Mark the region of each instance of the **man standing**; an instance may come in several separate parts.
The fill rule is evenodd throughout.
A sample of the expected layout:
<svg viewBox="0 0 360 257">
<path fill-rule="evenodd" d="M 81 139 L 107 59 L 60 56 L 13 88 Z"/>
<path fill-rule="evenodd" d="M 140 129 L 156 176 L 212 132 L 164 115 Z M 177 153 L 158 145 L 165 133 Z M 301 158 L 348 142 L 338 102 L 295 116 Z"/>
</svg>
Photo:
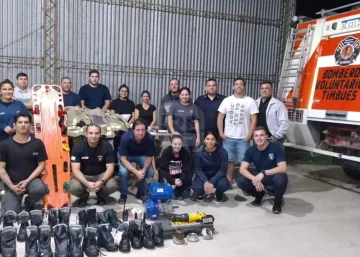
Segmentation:
<svg viewBox="0 0 360 257">
<path fill-rule="evenodd" d="M 258 123 L 257 125 L 265 128 L 271 142 L 277 142 L 282 143 L 286 136 L 287 131 L 289 124 L 288 113 L 286 108 L 283 103 L 272 96 L 273 92 L 272 82 L 266 81 L 261 84 L 260 92 L 262 96 L 256 100 L 257 105 L 259 110 Z"/>
<path fill-rule="evenodd" d="M 255 198 L 255 200 L 251 203 L 255 206 L 262 206 L 262 200 L 265 194 L 266 187 L 271 186 L 275 192 L 275 198 L 272 210 L 274 214 L 280 214 L 282 210 L 283 196 L 286 190 L 288 181 L 287 173 L 287 166 L 281 146 L 272 142 L 268 142 L 267 138 L 266 129 L 262 127 L 257 127 L 254 132 L 254 140 L 256 145 L 249 148 L 246 152 L 240 168 L 240 176 L 236 179 L 238 187 Z M 252 173 L 249 170 L 249 165 L 253 162 L 257 170 Z"/>
<path fill-rule="evenodd" d="M 66 107 L 71 106 L 75 106 L 80 107 L 81 105 L 80 96 L 72 91 L 71 90 L 72 87 L 71 80 L 69 77 L 63 77 L 61 80 L 61 89 L 62 87 L 64 106 Z"/>
<path fill-rule="evenodd" d="M 104 85 L 99 83 L 100 76 L 98 71 L 96 70 L 91 70 L 89 73 L 89 84 L 87 84 L 81 87 L 79 91 L 79 96 L 81 100 L 81 104 L 83 108 L 94 109 L 99 108 L 105 111 L 109 109 L 111 101 L 111 96 L 108 87 Z"/>
<path fill-rule="evenodd" d="M 205 87 L 206 94 L 200 96 L 196 99 L 195 104 L 201 109 L 203 117 L 200 118 L 204 121 L 203 132 L 211 131 L 219 137 L 219 132 L 217 128 L 217 123 L 218 109 L 221 103 L 225 98 L 225 96 L 217 93 L 217 83 L 216 79 L 212 78 L 207 80 Z"/>
<path fill-rule="evenodd" d="M 14 126 L 16 133 L 14 136 L 2 142 L 0 150 L 0 176 L 5 185 L 5 193 L 2 199 L 2 212 L 4 213 L 10 210 L 19 213 L 21 210 L 21 204 L 24 194 L 29 194 L 25 199 L 25 210 L 29 212 L 34 209 L 35 203 L 41 199 L 47 192 L 47 188 L 40 178 L 45 166 L 45 162 L 48 158 L 44 144 L 41 140 L 30 136 L 31 117 L 29 113 L 24 113 L 20 112 L 15 115 L 14 120 Z"/>
<path fill-rule="evenodd" d="M 16 77 L 16 86 L 14 90 L 14 98 L 24 103 L 27 109 L 32 111 L 33 108 L 32 103 L 32 92 L 31 88 L 28 88 L 28 78 L 27 74 L 23 73 L 18 73 Z"/>
<path fill-rule="evenodd" d="M 218 110 L 219 112 L 217 120 L 217 125 L 220 137 L 223 139 L 223 146 L 229 154 L 229 161 L 227 173 L 227 177 L 231 186 L 232 184 L 235 165 L 235 161 L 241 163 L 243 159 L 245 151 L 248 149 L 252 135 L 257 123 L 258 108 L 254 99 L 245 95 L 245 80 L 241 78 L 238 78 L 234 80 L 233 86 L 234 94 L 224 99 L 221 104 Z M 225 125 L 225 130 L 224 127 L 224 118 L 226 114 Z"/>
<path fill-rule="evenodd" d="M 71 154 L 71 164 L 73 177 L 70 184 L 70 193 L 80 198 L 79 199 L 78 204 L 79 207 L 85 207 L 89 196 L 89 192 L 95 192 L 97 196 L 97 205 L 105 205 L 105 197 L 113 193 L 117 190 L 117 182 L 112 178 L 114 170 L 114 156 L 112 146 L 106 141 L 100 139 L 101 135 L 101 129 L 97 124 L 92 124 L 86 127 L 86 140 L 82 140 L 80 143 L 75 145 Z"/>
<path fill-rule="evenodd" d="M 152 178 L 154 175 L 154 171 L 152 165 L 153 158 L 156 154 L 154 139 L 147 131 L 147 126 L 146 121 L 139 117 L 133 124 L 133 131 L 129 131 L 123 134 L 119 147 L 119 159 L 120 191 L 121 195 L 118 201 L 118 203 L 122 205 L 127 201 L 128 177 L 130 171 L 139 179 L 139 185 L 136 197 L 144 202 L 145 198 L 145 178 Z M 136 169 L 131 163 L 135 163 L 140 166 L 140 169 Z"/>
<path fill-rule="evenodd" d="M 174 78 L 170 80 L 169 85 L 169 92 L 163 97 L 161 101 L 161 105 L 159 109 L 159 122 L 158 124 L 160 129 L 168 129 L 167 120 L 167 116 L 169 115 L 170 107 L 173 102 L 179 101 L 179 96 L 180 82 L 179 80 Z"/>
</svg>

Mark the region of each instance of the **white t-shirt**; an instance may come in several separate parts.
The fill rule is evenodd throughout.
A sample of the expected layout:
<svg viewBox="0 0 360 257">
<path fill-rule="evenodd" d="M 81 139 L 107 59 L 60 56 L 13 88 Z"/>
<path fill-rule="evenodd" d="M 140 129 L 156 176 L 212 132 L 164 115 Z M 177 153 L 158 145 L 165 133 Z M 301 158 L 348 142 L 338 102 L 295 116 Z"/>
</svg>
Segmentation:
<svg viewBox="0 0 360 257">
<path fill-rule="evenodd" d="M 237 98 L 233 95 L 224 99 L 218 109 L 218 111 L 226 115 L 225 122 L 225 126 L 224 133 L 226 137 L 237 139 L 244 139 L 248 135 L 251 122 L 250 115 L 259 113 L 256 102 L 253 98 L 246 96 L 242 98 Z"/>
</svg>

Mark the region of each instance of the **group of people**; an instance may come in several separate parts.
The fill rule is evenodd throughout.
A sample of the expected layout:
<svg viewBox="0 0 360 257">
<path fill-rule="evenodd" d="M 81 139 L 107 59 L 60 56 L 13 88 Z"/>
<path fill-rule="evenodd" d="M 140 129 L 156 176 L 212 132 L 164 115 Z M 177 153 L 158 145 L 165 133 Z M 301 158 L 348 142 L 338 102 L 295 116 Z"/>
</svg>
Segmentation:
<svg viewBox="0 0 360 257">
<path fill-rule="evenodd" d="M 105 85 L 99 84 L 99 71 L 89 71 L 89 83 L 80 88 L 79 94 L 71 92 L 71 78 L 64 77 L 61 81 L 65 106 L 78 106 L 91 109 L 100 108 L 104 111 L 111 111 L 123 115 L 132 126 L 131 130 L 119 134 L 114 140 L 113 147 L 109 142 L 102 140 L 100 126 L 93 124 L 86 127 L 86 139 L 71 148 L 71 164 L 73 177 L 70 184 L 70 192 L 79 198 L 78 203 L 80 207 L 86 206 L 90 191 L 97 194 L 97 204 L 104 205 L 106 196 L 114 193 L 120 187 L 119 204 L 124 204 L 127 199 L 129 174 L 132 173 L 139 181 L 136 198 L 145 200 L 145 178 L 150 178 L 154 176 L 153 158 L 157 155 L 153 136 L 148 132 L 150 128 L 167 128 L 172 135 L 171 145 L 162 151 L 160 158 L 159 181 L 174 185 L 174 199 L 182 200 L 185 190 L 192 188 L 191 200 L 202 200 L 215 193 L 215 203 L 221 203 L 225 192 L 233 186 L 235 163 L 241 163 L 239 176 L 235 178 L 238 187 L 255 198 L 253 205 L 261 205 L 266 191 L 272 191 L 275 196 L 273 213 L 281 213 L 283 196 L 288 182 L 286 173 L 287 168 L 282 146 L 289 122 L 285 105 L 272 96 L 272 82 L 263 82 L 260 86 L 261 97 L 256 100 L 246 95 L 246 81 L 240 77 L 233 81 L 233 95 L 226 97 L 218 93 L 217 81 L 213 79 L 206 80 L 205 95 L 200 96 L 193 102 L 190 89 L 186 87 L 181 87 L 178 78 L 169 81 L 169 92 L 162 99 L 158 114 L 155 106 L 150 104 L 150 92 L 142 91 L 142 104 L 136 105 L 128 98 L 129 88 L 123 84 L 119 89 L 119 98 L 112 100 L 109 90 Z M 0 176 L 5 185 L 5 194 L 2 198 L 2 210 L 20 210 L 20 204 L 24 193 L 28 194 L 25 203 L 25 209 L 32 210 L 36 202 L 46 193 L 46 187 L 39 178 L 47 158 L 45 147 L 41 141 L 31 136 L 31 94 L 31 90 L 27 88 L 27 75 L 21 72 L 16 78 L 16 88 L 9 79 L 0 83 L 1 98 L 0 103 L 0 137 L 1 141 L 0 156 Z M 117 163 L 119 172 L 119 186 L 113 177 Z M 14 160 L 23 159 L 22 166 Z M 250 140 L 254 140 L 254 145 L 250 146 Z M 138 169 L 131 164 L 136 162 Z M 255 169 L 249 167 L 253 162 Z"/>
</svg>

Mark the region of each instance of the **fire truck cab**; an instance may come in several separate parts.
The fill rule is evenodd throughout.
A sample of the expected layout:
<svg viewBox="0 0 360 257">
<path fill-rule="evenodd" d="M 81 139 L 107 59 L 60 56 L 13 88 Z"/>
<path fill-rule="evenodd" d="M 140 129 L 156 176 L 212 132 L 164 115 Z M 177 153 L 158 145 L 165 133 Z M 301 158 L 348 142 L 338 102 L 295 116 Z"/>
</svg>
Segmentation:
<svg viewBox="0 0 360 257">
<path fill-rule="evenodd" d="M 297 23 L 296 28 L 292 28 L 286 46 L 278 90 L 278 99 L 283 101 L 288 110 L 290 123 L 285 146 L 334 157 L 334 163 L 342 166 L 346 174 L 355 179 L 360 180 L 360 55 L 360 9 L 355 8 L 360 2 L 326 11 L 320 11 L 321 18 Z M 349 11 L 338 13 L 333 12 L 350 7 L 354 8 Z"/>
</svg>

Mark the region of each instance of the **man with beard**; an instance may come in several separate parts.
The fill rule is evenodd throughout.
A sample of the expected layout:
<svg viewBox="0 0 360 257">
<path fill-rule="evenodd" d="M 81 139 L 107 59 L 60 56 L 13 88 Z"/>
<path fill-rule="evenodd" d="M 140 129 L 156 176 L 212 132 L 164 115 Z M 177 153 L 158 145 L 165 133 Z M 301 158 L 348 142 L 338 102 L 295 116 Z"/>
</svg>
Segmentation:
<svg viewBox="0 0 360 257">
<path fill-rule="evenodd" d="M 173 102 L 175 102 L 179 101 L 179 96 L 180 90 L 179 92 L 180 86 L 180 82 L 179 80 L 174 78 L 170 80 L 168 90 L 169 88 L 169 92 L 163 97 L 161 101 L 161 105 L 159 109 L 159 122 L 158 124 L 160 129 L 168 129 L 167 118 L 168 114 L 169 116 L 170 107 Z"/>
<path fill-rule="evenodd" d="M 71 79 L 68 77 L 63 77 L 61 80 L 61 89 L 62 87 L 64 106 L 66 107 L 71 106 L 75 106 L 80 107 L 81 105 L 81 103 L 79 95 L 70 90 L 72 89 L 72 86 Z"/>
</svg>

